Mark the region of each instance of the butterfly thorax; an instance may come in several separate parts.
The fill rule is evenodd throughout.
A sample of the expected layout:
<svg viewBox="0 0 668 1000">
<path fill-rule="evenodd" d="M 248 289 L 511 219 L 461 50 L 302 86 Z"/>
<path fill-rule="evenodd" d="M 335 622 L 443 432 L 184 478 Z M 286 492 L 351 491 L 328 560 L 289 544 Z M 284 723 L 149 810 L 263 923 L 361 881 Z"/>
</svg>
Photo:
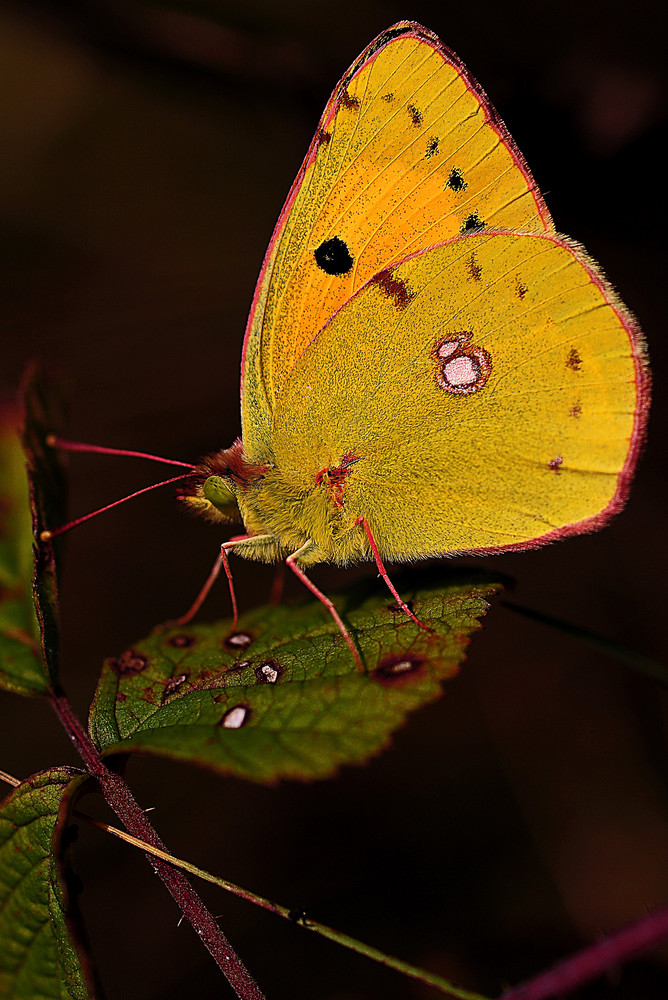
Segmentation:
<svg viewBox="0 0 668 1000">
<path fill-rule="evenodd" d="M 260 463 L 251 461 L 244 453 L 242 442 L 238 439 L 231 447 L 205 457 L 178 495 L 191 509 L 213 521 L 226 523 L 242 520 L 249 536 L 258 536 L 257 545 L 246 543 L 240 551 L 245 557 L 267 562 L 283 559 L 310 542 L 311 546 L 300 562 L 310 564 L 325 561 L 345 564 L 369 557 L 365 536 L 354 515 L 346 509 L 345 496 L 347 482 L 359 457 L 349 452 L 338 462 L 319 470 L 314 476 L 301 470 L 281 468 L 272 462 Z"/>
</svg>

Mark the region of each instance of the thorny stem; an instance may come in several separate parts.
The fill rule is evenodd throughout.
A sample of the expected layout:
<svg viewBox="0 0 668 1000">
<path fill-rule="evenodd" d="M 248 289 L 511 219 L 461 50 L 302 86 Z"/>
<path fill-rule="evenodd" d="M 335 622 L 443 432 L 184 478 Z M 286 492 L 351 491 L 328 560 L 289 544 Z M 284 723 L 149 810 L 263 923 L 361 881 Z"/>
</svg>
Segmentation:
<svg viewBox="0 0 668 1000">
<path fill-rule="evenodd" d="M 148 854 L 149 861 L 225 976 L 240 1000 L 264 1000 L 264 996 L 216 922 L 183 873 L 160 858 Z M 106 767 L 63 693 L 53 691 L 49 696 L 54 709 L 89 771 L 98 781 L 105 800 L 130 832 L 160 850 L 166 850 L 164 845 L 151 825 L 123 779 Z"/>
</svg>

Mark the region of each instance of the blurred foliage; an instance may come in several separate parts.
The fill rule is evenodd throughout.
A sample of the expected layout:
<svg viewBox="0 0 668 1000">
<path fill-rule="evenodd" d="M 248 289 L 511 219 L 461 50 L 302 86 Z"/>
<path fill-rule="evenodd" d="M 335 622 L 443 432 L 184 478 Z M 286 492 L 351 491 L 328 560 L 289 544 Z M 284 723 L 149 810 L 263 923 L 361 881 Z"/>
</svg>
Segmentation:
<svg viewBox="0 0 668 1000">
<path fill-rule="evenodd" d="M 86 957 L 78 940 L 74 915 L 71 909 L 62 868 L 63 837 L 71 801 L 84 776 L 70 768 L 55 768 L 33 776 L 18 786 L 0 805 L 0 997 L 10 1000 L 84 1000 L 95 995 Z"/>
</svg>

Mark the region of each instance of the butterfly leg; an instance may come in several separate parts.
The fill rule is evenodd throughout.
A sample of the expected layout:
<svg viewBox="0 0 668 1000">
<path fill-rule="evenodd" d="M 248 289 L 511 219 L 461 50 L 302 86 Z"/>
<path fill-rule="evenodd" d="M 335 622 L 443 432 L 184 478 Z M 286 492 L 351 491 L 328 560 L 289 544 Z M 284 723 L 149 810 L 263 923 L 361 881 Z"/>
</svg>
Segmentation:
<svg viewBox="0 0 668 1000">
<path fill-rule="evenodd" d="M 238 609 L 231 571 L 227 554 L 227 550 L 247 542 L 268 539 L 273 536 L 266 536 L 236 536 L 223 543 L 215 562 L 205 582 L 190 608 L 180 617 L 169 623 L 173 626 L 181 626 L 190 622 L 200 608 L 220 573 L 221 568 L 224 568 L 228 581 L 233 613 L 233 629 L 238 621 Z"/>
<path fill-rule="evenodd" d="M 285 562 L 306 587 L 317 597 L 329 612 L 349 648 L 354 659 L 360 671 L 364 671 L 364 666 L 360 655 L 348 630 L 339 615 L 333 602 L 321 591 L 314 584 L 295 560 L 305 553 L 311 546 L 312 542 L 307 542 L 300 549 L 288 556 Z"/>
<path fill-rule="evenodd" d="M 391 581 L 380 555 L 369 525 L 365 518 L 360 516 L 356 523 L 361 524 L 364 530 L 368 540 L 378 569 L 381 576 L 400 607 L 419 627 L 430 632 L 434 630 L 419 620 L 401 598 Z"/>
</svg>

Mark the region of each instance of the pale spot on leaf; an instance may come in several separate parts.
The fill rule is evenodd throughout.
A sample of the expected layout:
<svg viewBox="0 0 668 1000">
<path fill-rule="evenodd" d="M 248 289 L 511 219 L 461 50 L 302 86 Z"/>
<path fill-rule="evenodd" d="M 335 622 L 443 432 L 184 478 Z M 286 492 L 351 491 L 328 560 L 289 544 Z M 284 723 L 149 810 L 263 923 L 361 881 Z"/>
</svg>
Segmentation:
<svg viewBox="0 0 668 1000">
<path fill-rule="evenodd" d="M 242 727 L 246 721 L 249 714 L 249 710 L 246 706 L 240 705 L 231 709 L 223 716 L 222 723 L 222 727 L 229 729 L 238 729 Z"/>
</svg>

